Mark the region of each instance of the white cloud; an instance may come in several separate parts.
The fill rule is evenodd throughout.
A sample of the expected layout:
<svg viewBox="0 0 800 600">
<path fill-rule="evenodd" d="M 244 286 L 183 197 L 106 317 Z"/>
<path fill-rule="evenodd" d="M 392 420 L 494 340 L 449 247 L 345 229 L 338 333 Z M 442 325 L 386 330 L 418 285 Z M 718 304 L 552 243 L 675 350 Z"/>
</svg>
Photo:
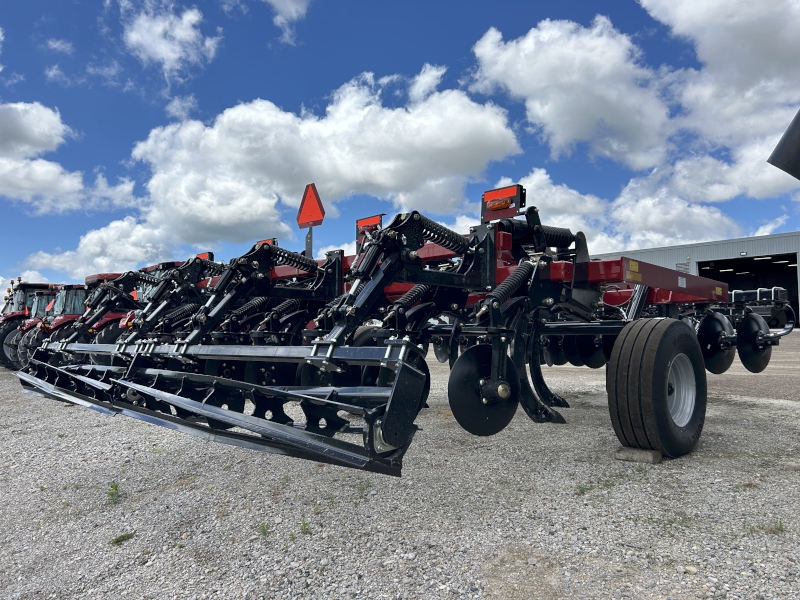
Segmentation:
<svg viewBox="0 0 800 600">
<path fill-rule="evenodd" d="M 9 103 L 0 105 L 0 196 L 29 204 L 36 213 L 57 213 L 79 209 L 98 209 L 131 205 L 135 200 L 132 195 L 133 183 L 124 179 L 116 186 L 109 186 L 103 175 L 98 175 L 93 187 L 88 188 L 84 185 L 82 172 L 68 172 L 60 164 L 40 158 L 42 154 L 56 150 L 73 132 L 63 123 L 59 112 L 37 103 Z"/>
<path fill-rule="evenodd" d="M 693 44 L 703 68 L 682 70 L 673 77 L 672 91 L 682 107 L 681 115 L 675 118 L 676 126 L 697 136 L 696 149 L 699 154 L 720 149 L 729 155 L 729 159 L 721 160 L 708 156 L 698 159 L 699 165 L 691 165 L 693 158 L 683 165 L 676 164 L 676 180 L 684 174 L 681 186 L 695 188 L 694 196 L 699 198 L 704 192 L 712 200 L 724 200 L 742 194 L 757 198 L 766 198 L 784 194 L 800 187 L 796 180 L 765 162 L 781 135 L 800 107 L 800 63 L 795 59 L 800 53 L 800 4 L 793 0 L 778 0 L 768 3 L 753 3 L 746 0 L 642 0 L 642 4 L 652 16 L 669 26 L 674 34 Z"/>
<path fill-rule="evenodd" d="M 74 47 L 72 43 L 66 40 L 52 38 L 46 41 L 47 47 L 52 50 L 70 55 L 74 53 Z"/>
<path fill-rule="evenodd" d="M 118 79 L 119 74 L 122 72 L 122 66 L 115 60 L 113 59 L 104 65 L 100 65 L 91 63 L 87 65 L 86 70 L 88 75 L 101 78 L 106 85 L 115 86 L 119 84 Z"/>
<path fill-rule="evenodd" d="M 38 271 L 34 270 L 24 270 L 20 275 L 23 282 L 38 283 L 49 283 L 48 278 L 43 275 Z"/>
<path fill-rule="evenodd" d="M 430 94 L 434 92 L 439 85 L 447 69 L 445 66 L 437 66 L 426 63 L 420 73 L 413 79 L 409 88 L 409 98 L 411 102 L 420 102 L 426 99 Z"/>
<path fill-rule="evenodd" d="M 611 222 L 610 232 L 617 238 L 623 248 L 633 249 L 674 245 L 729 238 L 742 234 L 739 225 L 717 207 L 691 202 L 673 192 L 669 187 L 662 185 L 657 175 L 645 178 L 632 179 L 619 196 L 610 206 L 609 215 Z M 591 250 L 598 253 L 606 250 Z"/>
<path fill-rule="evenodd" d="M 305 17 L 310 0 L 262 0 L 273 8 L 275 15 L 273 20 L 274 24 L 282 30 L 282 34 L 281 41 L 285 43 L 294 44 L 295 36 L 294 23 Z"/>
<path fill-rule="evenodd" d="M 354 240 L 338 245 L 330 245 L 322 247 L 317 251 L 316 258 L 319 259 L 326 259 L 326 253 L 335 250 L 343 250 L 345 256 L 350 256 L 355 255 L 356 249 L 356 241 Z"/>
<path fill-rule="evenodd" d="M 786 223 L 788 219 L 788 215 L 784 214 L 760 226 L 752 235 L 755 236 L 763 236 L 772 234 L 775 230 L 781 227 Z"/>
<path fill-rule="evenodd" d="M 192 112 L 196 111 L 198 107 L 198 104 L 194 94 L 186 96 L 176 96 L 169 102 L 165 108 L 165 111 L 168 116 L 181 121 L 188 119 Z"/>
<path fill-rule="evenodd" d="M 179 15 L 173 12 L 174 6 L 170 4 L 157 3 L 151 0 L 146 2 L 141 12 L 134 13 L 132 7 L 125 3 L 120 4 L 123 17 L 123 40 L 128 50 L 146 66 L 152 63 L 160 65 L 167 83 L 180 78 L 181 73 L 191 66 L 200 66 L 214 59 L 222 37 L 218 28 L 216 37 L 206 36 L 200 31 L 200 25 L 203 20 L 202 13 L 196 8 L 186 9 Z"/>
<path fill-rule="evenodd" d="M 4 41 L 5 37 L 4 29 L 0 27 L 0 53 L 2 53 L 2 45 Z M 0 72 L 4 71 L 4 66 L 0 63 Z"/>
<path fill-rule="evenodd" d="M 132 269 L 141 264 L 150 264 L 171 258 L 169 224 L 165 223 L 160 227 L 149 227 L 137 222 L 135 217 L 130 216 L 123 219 L 114 221 L 101 229 L 91 231 L 81 237 L 76 250 L 53 254 L 40 251 L 29 256 L 26 261 L 27 265 L 33 268 L 47 268 L 68 273 L 72 278 L 84 278 L 87 274 Z"/>
<path fill-rule="evenodd" d="M 514 133 L 508 127 L 506 111 L 490 103 L 479 105 L 458 89 L 432 92 L 423 100 L 394 109 L 382 105 L 381 88 L 370 74 L 365 74 L 336 89 L 323 115 L 288 113 L 267 100 L 256 100 L 224 110 L 209 126 L 192 119 L 155 129 L 131 151 L 134 160 L 146 163 L 153 173 L 146 186 L 150 195 L 137 220 L 131 217 L 85 235 L 76 251 L 58 255 L 37 255 L 31 265 L 54 264 L 59 268 L 82 269 L 110 259 L 121 267 L 154 257 L 178 244 L 197 244 L 291 236 L 293 228 L 283 217 L 280 204 L 292 207 L 291 214 L 299 204 L 305 185 L 313 180 L 332 215 L 337 201 L 352 194 L 366 194 L 393 201 L 400 208 L 419 208 L 428 213 L 450 213 L 463 207 L 466 182 L 481 176 L 488 163 L 519 152 Z M 144 252 L 132 239 L 148 240 L 152 252 Z M 123 236 L 125 240 L 107 254 L 107 246 Z"/>
<path fill-rule="evenodd" d="M 71 86 L 74 84 L 84 82 L 81 80 L 74 81 L 63 72 L 57 63 L 46 68 L 44 72 L 46 79 L 51 82 L 58 83 L 67 87 Z"/>
<path fill-rule="evenodd" d="M 511 97 L 524 101 L 528 120 L 540 130 L 550 146 L 554 157 L 570 153 L 577 143 L 586 142 L 592 156 L 605 157 L 622 162 L 635 169 L 649 168 L 662 163 L 668 151 L 667 137 L 670 131 L 668 106 L 660 95 L 661 84 L 655 73 L 640 63 L 641 52 L 628 36 L 616 31 L 607 17 L 597 16 L 589 29 L 573 22 L 544 20 L 522 37 L 506 42 L 495 28 L 490 28 L 472 49 L 479 63 L 472 89 L 489 93 L 498 88 L 505 90 Z"/>
</svg>

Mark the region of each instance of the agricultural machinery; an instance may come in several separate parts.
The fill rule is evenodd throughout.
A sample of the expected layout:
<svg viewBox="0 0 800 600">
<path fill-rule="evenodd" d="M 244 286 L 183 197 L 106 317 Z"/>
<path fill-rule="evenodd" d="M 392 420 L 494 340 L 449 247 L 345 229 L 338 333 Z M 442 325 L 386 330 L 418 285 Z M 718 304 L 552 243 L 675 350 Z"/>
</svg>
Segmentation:
<svg viewBox="0 0 800 600">
<path fill-rule="evenodd" d="M 30 317 L 36 291 L 49 290 L 49 283 L 36 283 L 22 282 L 20 277 L 16 281 L 12 281 L 6 292 L 5 301 L 0 318 L 0 365 L 13 369 L 12 355 L 13 347 L 9 345 L 10 341 L 17 336 L 19 326 Z"/>
<path fill-rule="evenodd" d="M 400 476 L 403 458 L 417 430 L 414 419 L 425 406 L 431 382 L 425 354 L 450 364 L 448 395 L 453 416 L 466 431 L 479 436 L 496 435 L 510 423 L 519 405 L 534 422 L 565 423 L 559 410 L 569 403 L 546 386 L 542 366 L 568 363 L 606 369 L 610 417 L 617 436 L 625 446 L 655 450 L 673 458 L 692 451 L 703 429 L 706 406 L 706 374 L 726 372 L 737 354 L 749 372 L 764 371 L 774 346 L 793 329 L 795 319 L 784 289 L 732 291 L 723 283 L 626 258 L 591 261 L 584 233 L 543 225 L 537 207 L 528 205 L 523 186 L 512 185 L 484 193 L 480 223 L 462 235 L 415 211 L 395 216 L 384 226 L 363 227 L 357 256 L 344 257 L 338 250 L 319 262 L 263 241 L 212 274 L 201 290 L 197 282 L 208 266 L 191 259 L 161 279 L 159 295 L 125 321 L 130 329 L 112 344 L 49 341 L 33 352 L 29 365 L 17 374 L 22 384 L 54 399 L 79 404 L 108 415 L 121 414 L 211 440 L 341 466 Z M 782 329 L 772 331 L 754 306 L 781 316 Z M 86 364 L 86 354 L 105 356 L 105 364 Z"/>
</svg>

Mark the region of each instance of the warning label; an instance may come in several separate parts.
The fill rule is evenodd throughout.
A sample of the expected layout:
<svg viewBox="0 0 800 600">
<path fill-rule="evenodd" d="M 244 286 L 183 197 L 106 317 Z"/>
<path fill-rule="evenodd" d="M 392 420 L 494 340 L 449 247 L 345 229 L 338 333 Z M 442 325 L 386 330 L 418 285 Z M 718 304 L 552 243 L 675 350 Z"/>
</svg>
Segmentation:
<svg viewBox="0 0 800 600">
<path fill-rule="evenodd" d="M 678 277 L 678 286 L 681 288 L 686 288 L 687 286 L 687 282 L 685 277 Z"/>
</svg>

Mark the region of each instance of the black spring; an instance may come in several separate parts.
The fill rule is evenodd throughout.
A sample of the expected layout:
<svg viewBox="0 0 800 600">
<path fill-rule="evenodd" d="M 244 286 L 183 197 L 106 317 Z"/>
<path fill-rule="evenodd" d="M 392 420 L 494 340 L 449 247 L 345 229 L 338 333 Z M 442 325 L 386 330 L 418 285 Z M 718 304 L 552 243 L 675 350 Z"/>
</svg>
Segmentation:
<svg viewBox="0 0 800 600">
<path fill-rule="evenodd" d="M 288 265 L 301 270 L 311 273 L 315 273 L 318 268 L 317 262 L 310 258 L 277 246 L 270 246 L 275 265 Z"/>
<path fill-rule="evenodd" d="M 576 237 L 569 228 L 563 228 L 541 225 L 539 227 L 545 238 L 547 246 L 553 248 L 567 248 L 575 241 Z"/>
<path fill-rule="evenodd" d="M 398 312 L 405 312 L 419 302 L 424 296 L 430 292 L 432 286 L 421 284 L 417 284 L 396 301 L 394 305 Z"/>
<path fill-rule="evenodd" d="M 519 265 L 515 271 L 510 275 L 493 291 L 487 294 L 487 299 L 491 299 L 501 304 L 505 302 L 526 282 L 533 272 L 534 266 L 533 262 L 525 261 Z"/>
<path fill-rule="evenodd" d="M 161 280 L 160 278 L 156 277 L 143 273 L 136 273 L 136 277 L 139 282 L 153 285 L 157 285 Z"/>
<path fill-rule="evenodd" d="M 201 305 L 194 303 L 183 305 L 171 311 L 164 316 L 164 321 L 174 322 L 191 316 L 198 311 Z"/>
<path fill-rule="evenodd" d="M 239 308 L 233 311 L 229 320 L 241 320 L 251 315 L 264 309 L 271 298 L 265 297 L 256 297 L 249 301 Z"/>
<path fill-rule="evenodd" d="M 466 238 L 454 231 L 437 223 L 422 215 L 419 215 L 423 228 L 423 237 L 427 240 L 459 254 L 466 254 L 469 248 L 469 243 Z"/>
<path fill-rule="evenodd" d="M 300 301 L 296 299 L 289 299 L 278 305 L 270 311 L 270 317 L 275 318 L 279 318 L 288 313 L 300 308 Z"/>
</svg>

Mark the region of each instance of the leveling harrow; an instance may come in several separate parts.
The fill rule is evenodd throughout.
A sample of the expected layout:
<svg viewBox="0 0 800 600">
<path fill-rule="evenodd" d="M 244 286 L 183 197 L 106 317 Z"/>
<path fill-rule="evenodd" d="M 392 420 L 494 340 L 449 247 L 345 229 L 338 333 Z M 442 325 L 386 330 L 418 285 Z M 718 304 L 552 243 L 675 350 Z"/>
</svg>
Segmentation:
<svg viewBox="0 0 800 600">
<path fill-rule="evenodd" d="M 794 316 L 784 289 L 729 292 L 727 284 L 629 259 L 590 260 L 585 235 L 542 224 L 536 207 L 526 205 L 525 189 L 517 185 L 484 193 L 481 223 L 462 236 L 415 211 L 395 216 L 386 226 L 368 232 L 357 256 L 346 257 L 338 250 L 319 262 L 263 241 L 222 268 L 191 259 L 162 281 L 159 297 L 131 317 L 129 331 L 113 344 L 45 341 L 18 376 L 24 385 L 52 398 L 79 404 L 109 415 L 122 414 L 216 441 L 363 470 L 399 476 L 403 458 L 417 429 L 414 418 L 425 407 L 431 379 L 425 357 L 431 347 L 437 360 L 451 364 L 448 393 L 453 416 L 466 431 L 481 436 L 497 434 L 509 424 L 519 405 L 534 422 L 565 423 L 558 409 L 569 403 L 546 386 L 541 365 L 569 363 L 607 369 L 609 410 L 614 431 L 625 446 L 657 450 L 671 458 L 690 452 L 699 439 L 706 412 L 706 372 L 723 373 L 736 357 L 753 373 L 765 370 L 774 346 L 794 328 Z M 83 364 L 85 354 L 106 356 L 108 364 Z M 761 313 L 785 324 L 782 330 L 771 331 Z M 213 275 L 201 291 L 196 284 L 200 274 Z M 75 357 L 74 364 L 61 365 L 63 355 Z M 195 267 L 189 284 L 182 276 Z"/>
</svg>

